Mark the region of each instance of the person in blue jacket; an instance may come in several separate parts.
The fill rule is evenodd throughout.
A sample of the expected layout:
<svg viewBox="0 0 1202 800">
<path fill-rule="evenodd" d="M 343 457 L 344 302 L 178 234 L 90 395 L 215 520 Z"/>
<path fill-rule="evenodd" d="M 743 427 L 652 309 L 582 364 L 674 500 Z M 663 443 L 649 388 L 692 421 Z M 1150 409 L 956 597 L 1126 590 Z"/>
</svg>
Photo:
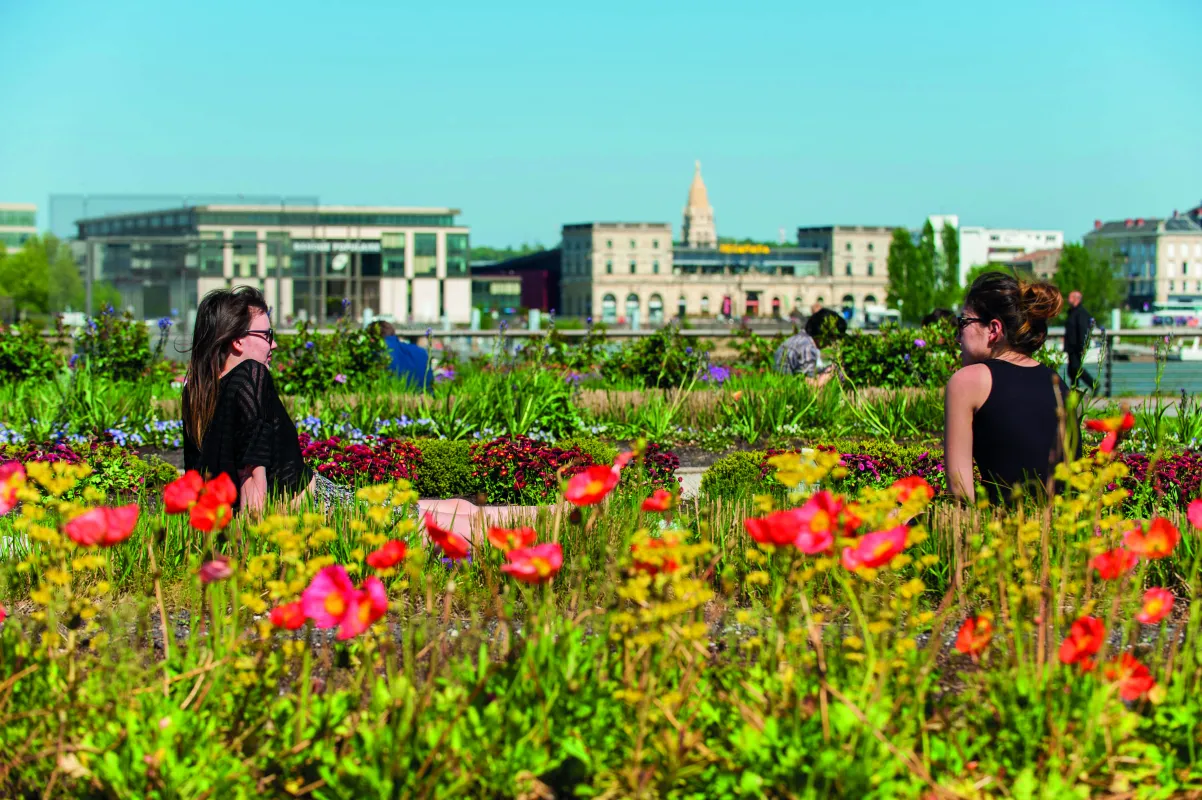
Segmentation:
<svg viewBox="0 0 1202 800">
<path fill-rule="evenodd" d="M 426 350 L 416 345 L 403 341 L 398 337 L 394 326 L 389 322 L 378 320 L 371 323 L 368 329 L 372 335 L 380 338 L 386 345 L 391 355 L 390 370 L 393 374 L 409 383 L 414 388 L 425 390 L 429 387 L 430 379 L 428 372 L 428 354 Z"/>
</svg>

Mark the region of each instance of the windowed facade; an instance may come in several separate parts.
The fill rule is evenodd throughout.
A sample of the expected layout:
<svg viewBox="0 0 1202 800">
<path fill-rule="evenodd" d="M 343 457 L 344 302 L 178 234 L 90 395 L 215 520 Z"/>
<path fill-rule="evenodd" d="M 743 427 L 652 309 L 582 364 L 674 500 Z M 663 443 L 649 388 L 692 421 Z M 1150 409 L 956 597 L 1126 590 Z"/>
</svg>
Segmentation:
<svg viewBox="0 0 1202 800">
<path fill-rule="evenodd" d="M 845 268 L 845 275 L 850 277 L 853 273 L 853 268 L 851 262 L 847 262 Z"/>
<path fill-rule="evenodd" d="M 614 294 L 606 294 L 602 299 L 602 321 L 611 324 L 617 322 L 617 303 Z"/>
<path fill-rule="evenodd" d="M 468 235 L 457 233 L 447 233 L 445 237 L 446 241 L 446 277 L 464 277 L 468 275 L 469 248 Z"/>
<path fill-rule="evenodd" d="M 638 314 L 640 306 L 639 296 L 635 293 L 631 293 L 626 297 L 625 310 L 625 315 L 628 322 L 632 322 Z"/>
<path fill-rule="evenodd" d="M 637 263 L 634 259 L 629 262 L 629 268 L 630 274 L 637 274 Z"/>
<path fill-rule="evenodd" d="M 402 232 L 383 233 L 381 241 L 382 267 L 382 275 L 393 277 L 405 277 L 405 262 L 406 234 Z"/>
<path fill-rule="evenodd" d="M 233 278 L 252 278 L 258 276 L 258 236 L 256 232 L 250 231 L 234 231 L 233 236 L 233 263 L 234 271 Z"/>
<path fill-rule="evenodd" d="M 414 277 L 435 277 L 437 273 L 437 233 L 415 233 L 414 237 Z"/>
<path fill-rule="evenodd" d="M 648 303 L 648 320 L 651 324 L 656 325 L 662 324 L 664 315 L 662 297 L 657 292 L 650 296 Z"/>
<path fill-rule="evenodd" d="M 606 274 L 613 275 L 613 264 L 612 260 L 606 260 Z"/>
</svg>

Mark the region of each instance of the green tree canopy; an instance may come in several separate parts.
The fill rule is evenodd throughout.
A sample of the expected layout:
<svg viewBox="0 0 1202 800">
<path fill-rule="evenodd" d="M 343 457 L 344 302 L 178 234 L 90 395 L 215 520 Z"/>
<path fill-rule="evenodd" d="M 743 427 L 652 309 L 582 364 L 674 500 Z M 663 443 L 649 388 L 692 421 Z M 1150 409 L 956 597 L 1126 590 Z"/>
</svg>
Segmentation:
<svg viewBox="0 0 1202 800">
<path fill-rule="evenodd" d="M 930 296 L 917 293 L 919 265 L 918 253 L 908 231 L 902 227 L 894 230 L 887 259 L 887 306 L 900 310 L 903 321 L 918 322 L 927 312 L 924 307 L 929 303 Z"/>
<path fill-rule="evenodd" d="M 940 235 L 942 242 L 942 266 L 937 295 L 937 306 L 942 307 L 960 306 L 963 298 L 963 290 L 959 283 L 959 251 L 958 232 L 955 226 L 945 223 Z"/>
<path fill-rule="evenodd" d="M 1108 318 L 1111 310 L 1120 307 L 1127 299 L 1127 283 L 1116 269 L 1111 259 L 1104 254 L 1094 252 L 1079 244 L 1066 244 L 1062 251 L 1054 282 L 1065 296 L 1072 291 L 1080 291 L 1083 296 L 1083 304 L 1090 312 L 1094 318 L 1099 320 Z"/>
<path fill-rule="evenodd" d="M 51 234 L 33 236 L 25 242 L 22 250 L 11 253 L 0 251 L 0 294 L 12 297 L 15 310 L 26 314 L 43 315 L 71 310 L 83 311 L 85 302 L 85 290 L 79 268 L 68 245 Z M 120 295 L 108 284 L 98 283 L 93 286 L 93 314 L 109 303 L 119 305 Z"/>
</svg>

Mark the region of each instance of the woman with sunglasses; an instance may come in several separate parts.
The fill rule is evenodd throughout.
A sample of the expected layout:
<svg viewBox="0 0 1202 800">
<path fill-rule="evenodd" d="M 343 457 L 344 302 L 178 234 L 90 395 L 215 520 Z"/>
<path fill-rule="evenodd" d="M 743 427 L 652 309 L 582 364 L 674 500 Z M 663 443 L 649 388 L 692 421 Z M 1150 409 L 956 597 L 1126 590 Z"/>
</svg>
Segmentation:
<svg viewBox="0 0 1202 800">
<path fill-rule="evenodd" d="M 1067 391 L 1054 372 L 1031 357 L 1046 340 L 1048 320 L 1058 314 L 1063 304 L 1059 290 L 1047 282 L 1027 282 L 998 271 L 982 274 L 968 290 L 962 314 L 956 321 L 963 366 L 950 378 L 945 395 L 945 468 L 949 491 L 969 503 L 976 500 L 972 467 L 975 461 L 990 501 L 995 504 L 1010 502 L 1015 485 L 1024 485 L 1026 494 L 1039 494 L 1048 484 L 1054 465 L 1062 459 L 1063 441 L 1060 421 Z"/>
<path fill-rule="evenodd" d="M 299 500 L 307 491 L 321 494 L 327 479 L 315 475 L 303 461 L 296 429 L 275 389 L 268 367 L 273 349 L 277 347 L 264 296 L 255 288 L 243 286 L 230 290 L 214 290 L 205 295 L 198 308 L 182 404 L 185 469 L 196 470 L 209 479 L 225 471 L 239 492 L 236 507 L 260 513 L 268 496 Z"/>
</svg>

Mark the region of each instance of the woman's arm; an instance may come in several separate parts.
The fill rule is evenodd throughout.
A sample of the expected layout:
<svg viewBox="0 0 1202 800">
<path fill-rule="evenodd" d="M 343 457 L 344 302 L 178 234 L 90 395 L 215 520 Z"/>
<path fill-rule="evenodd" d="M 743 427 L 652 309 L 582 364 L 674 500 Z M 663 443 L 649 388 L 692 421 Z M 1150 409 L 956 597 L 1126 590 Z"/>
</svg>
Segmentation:
<svg viewBox="0 0 1202 800">
<path fill-rule="evenodd" d="M 248 470 L 243 470 L 241 474 L 242 479 L 240 488 L 241 504 L 242 509 L 246 510 L 253 516 L 260 516 L 265 506 L 267 487 L 266 468 L 262 466 L 256 466 Z"/>
<path fill-rule="evenodd" d="M 989 392 L 990 373 L 985 365 L 973 365 L 958 370 L 949 381 L 945 394 L 945 430 L 944 447 L 945 473 L 949 491 L 956 497 L 970 503 L 976 502 L 973 475 L 973 416 Z"/>
</svg>

